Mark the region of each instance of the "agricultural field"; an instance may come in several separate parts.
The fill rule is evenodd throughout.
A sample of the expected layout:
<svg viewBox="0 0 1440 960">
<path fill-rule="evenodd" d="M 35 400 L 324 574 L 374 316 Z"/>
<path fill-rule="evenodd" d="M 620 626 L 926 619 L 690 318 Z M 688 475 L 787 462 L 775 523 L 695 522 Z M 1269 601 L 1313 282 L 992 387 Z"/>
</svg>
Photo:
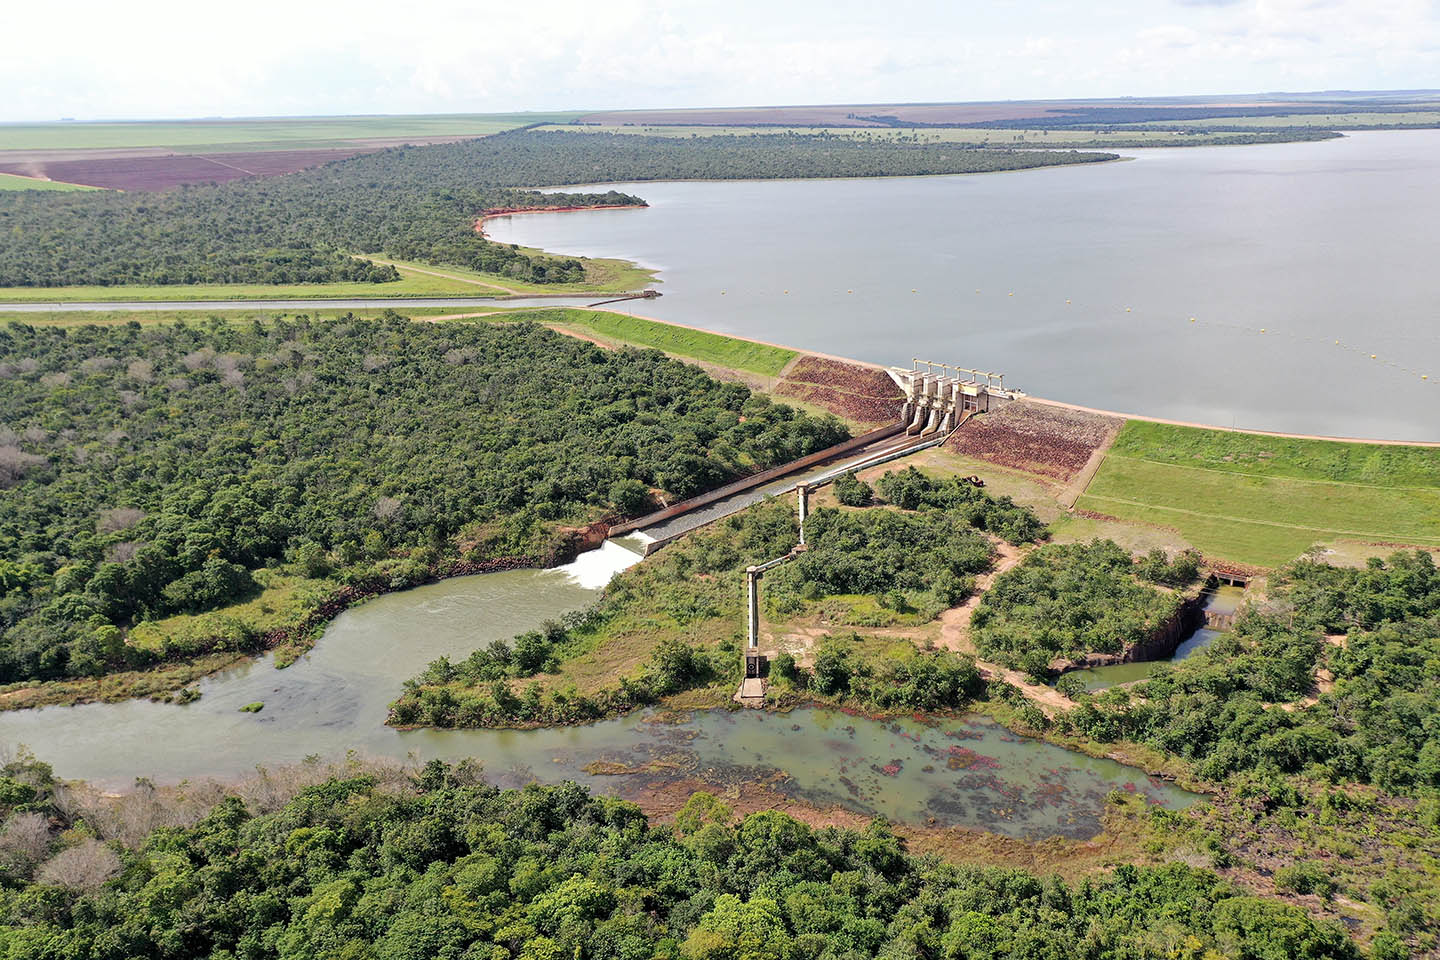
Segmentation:
<svg viewBox="0 0 1440 960">
<path fill-rule="evenodd" d="M 1135 125 L 1139 127 L 1160 126 L 1194 126 L 1198 127 L 1222 125 L 1228 127 L 1310 127 L 1334 129 L 1361 129 L 1373 127 L 1421 127 L 1440 126 L 1440 110 L 1419 110 L 1411 112 L 1367 112 L 1361 110 L 1354 112 L 1315 114 L 1300 114 L 1258 117 L 1222 117 L 1199 120 L 1162 121 Z"/>
<path fill-rule="evenodd" d="M 1173 528 L 1208 557 L 1270 568 L 1291 560 L 1318 544 L 1352 541 L 1440 547 L 1440 449 L 1276 438 L 1130 421 L 1126 425 L 1076 506 L 1094 513 Z"/>
<path fill-rule="evenodd" d="M 572 113 L 523 113 L 519 114 L 492 114 L 215 119 L 172 121 L 71 122 L 24 124 L 0 124 L 0 151 L 162 147 L 196 152 L 221 147 L 232 149 L 268 149 L 310 148 L 323 143 L 376 140 L 411 140 L 444 137 L 483 136 L 539 122 L 563 122 L 577 115 Z"/>
<path fill-rule="evenodd" d="M 208 120 L 22 124 L 0 124 L 0 172 L 121 190 L 160 190 L 184 184 L 218 182 L 289 173 L 390 146 L 435 143 L 495 134 L 540 122 L 565 122 L 573 113 L 222 119 Z"/>
<path fill-rule="evenodd" d="M 0 172 L 0 190 L 76 191 L 94 189 L 87 185 L 58 181 L 41 179 L 8 173 Z"/>
</svg>

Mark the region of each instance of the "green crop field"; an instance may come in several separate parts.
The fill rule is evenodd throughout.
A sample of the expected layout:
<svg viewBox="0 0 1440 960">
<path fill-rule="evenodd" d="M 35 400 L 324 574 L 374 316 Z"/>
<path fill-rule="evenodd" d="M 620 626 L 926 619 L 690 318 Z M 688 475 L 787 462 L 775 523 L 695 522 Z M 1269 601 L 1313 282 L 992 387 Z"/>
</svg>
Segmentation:
<svg viewBox="0 0 1440 960">
<path fill-rule="evenodd" d="M 554 321 L 586 330 L 602 337 L 640 346 L 656 348 L 679 357 L 712 363 L 728 368 L 775 377 L 798 355 L 796 351 L 617 313 L 569 309 L 555 312 Z M 536 315 L 536 320 L 551 320 L 549 315 Z"/>
<path fill-rule="evenodd" d="M 166 147 L 227 147 L 231 145 L 267 145 L 274 150 L 336 145 L 337 141 L 418 137 L 481 136 L 540 122 L 563 122 L 579 115 L 570 113 L 461 114 L 457 115 L 219 119 L 176 121 L 146 121 L 18 124 L 0 124 L 0 150 Z"/>
<path fill-rule="evenodd" d="M 99 189 L 89 186 L 18 176 L 4 173 L 0 173 L 0 190 L 34 190 L 57 191 L 75 191 Z"/>
<path fill-rule="evenodd" d="M 1317 543 L 1352 540 L 1440 547 L 1440 449 L 1287 439 L 1133 422 L 1128 422 L 1077 506 L 1123 519 L 1172 527 L 1209 557 L 1267 567 L 1287 562 Z"/>
</svg>

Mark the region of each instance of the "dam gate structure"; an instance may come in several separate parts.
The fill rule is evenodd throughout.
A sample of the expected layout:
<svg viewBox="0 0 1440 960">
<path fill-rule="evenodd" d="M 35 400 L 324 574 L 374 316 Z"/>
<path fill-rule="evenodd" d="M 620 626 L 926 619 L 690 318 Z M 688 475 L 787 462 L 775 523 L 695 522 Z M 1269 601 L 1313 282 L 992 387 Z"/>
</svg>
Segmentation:
<svg viewBox="0 0 1440 960">
<path fill-rule="evenodd" d="M 914 358 L 911 370 L 893 367 L 887 371 L 904 395 L 900 413 L 908 435 L 924 437 L 948 433 L 959 426 L 968 415 L 983 413 L 1023 396 L 1020 391 L 1008 390 L 1004 387 L 1004 374 Z"/>
</svg>

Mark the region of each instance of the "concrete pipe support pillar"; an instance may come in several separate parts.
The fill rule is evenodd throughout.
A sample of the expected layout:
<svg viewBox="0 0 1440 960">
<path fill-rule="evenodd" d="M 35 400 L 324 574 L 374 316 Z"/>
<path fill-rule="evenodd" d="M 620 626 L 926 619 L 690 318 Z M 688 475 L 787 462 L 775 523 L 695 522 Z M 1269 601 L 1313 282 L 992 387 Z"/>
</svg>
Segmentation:
<svg viewBox="0 0 1440 960">
<path fill-rule="evenodd" d="M 747 649 L 756 650 L 758 646 L 759 616 L 758 609 L 759 591 L 758 584 L 760 577 L 759 571 L 754 567 L 748 567 L 747 572 L 748 603 L 747 626 Z"/>
</svg>

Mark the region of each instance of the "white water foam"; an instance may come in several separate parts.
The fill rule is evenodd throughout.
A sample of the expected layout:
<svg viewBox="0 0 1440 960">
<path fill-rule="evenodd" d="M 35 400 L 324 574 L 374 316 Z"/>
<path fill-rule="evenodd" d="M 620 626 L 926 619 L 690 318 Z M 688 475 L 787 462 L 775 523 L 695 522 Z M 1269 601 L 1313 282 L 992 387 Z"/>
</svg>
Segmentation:
<svg viewBox="0 0 1440 960">
<path fill-rule="evenodd" d="M 575 584 L 585 589 L 600 589 L 606 586 L 614 575 L 638 563 L 643 557 L 643 552 L 637 552 L 615 541 L 607 540 L 597 549 L 581 553 L 573 562 L 554 568 L 565 575 Z"/>
</svg>

